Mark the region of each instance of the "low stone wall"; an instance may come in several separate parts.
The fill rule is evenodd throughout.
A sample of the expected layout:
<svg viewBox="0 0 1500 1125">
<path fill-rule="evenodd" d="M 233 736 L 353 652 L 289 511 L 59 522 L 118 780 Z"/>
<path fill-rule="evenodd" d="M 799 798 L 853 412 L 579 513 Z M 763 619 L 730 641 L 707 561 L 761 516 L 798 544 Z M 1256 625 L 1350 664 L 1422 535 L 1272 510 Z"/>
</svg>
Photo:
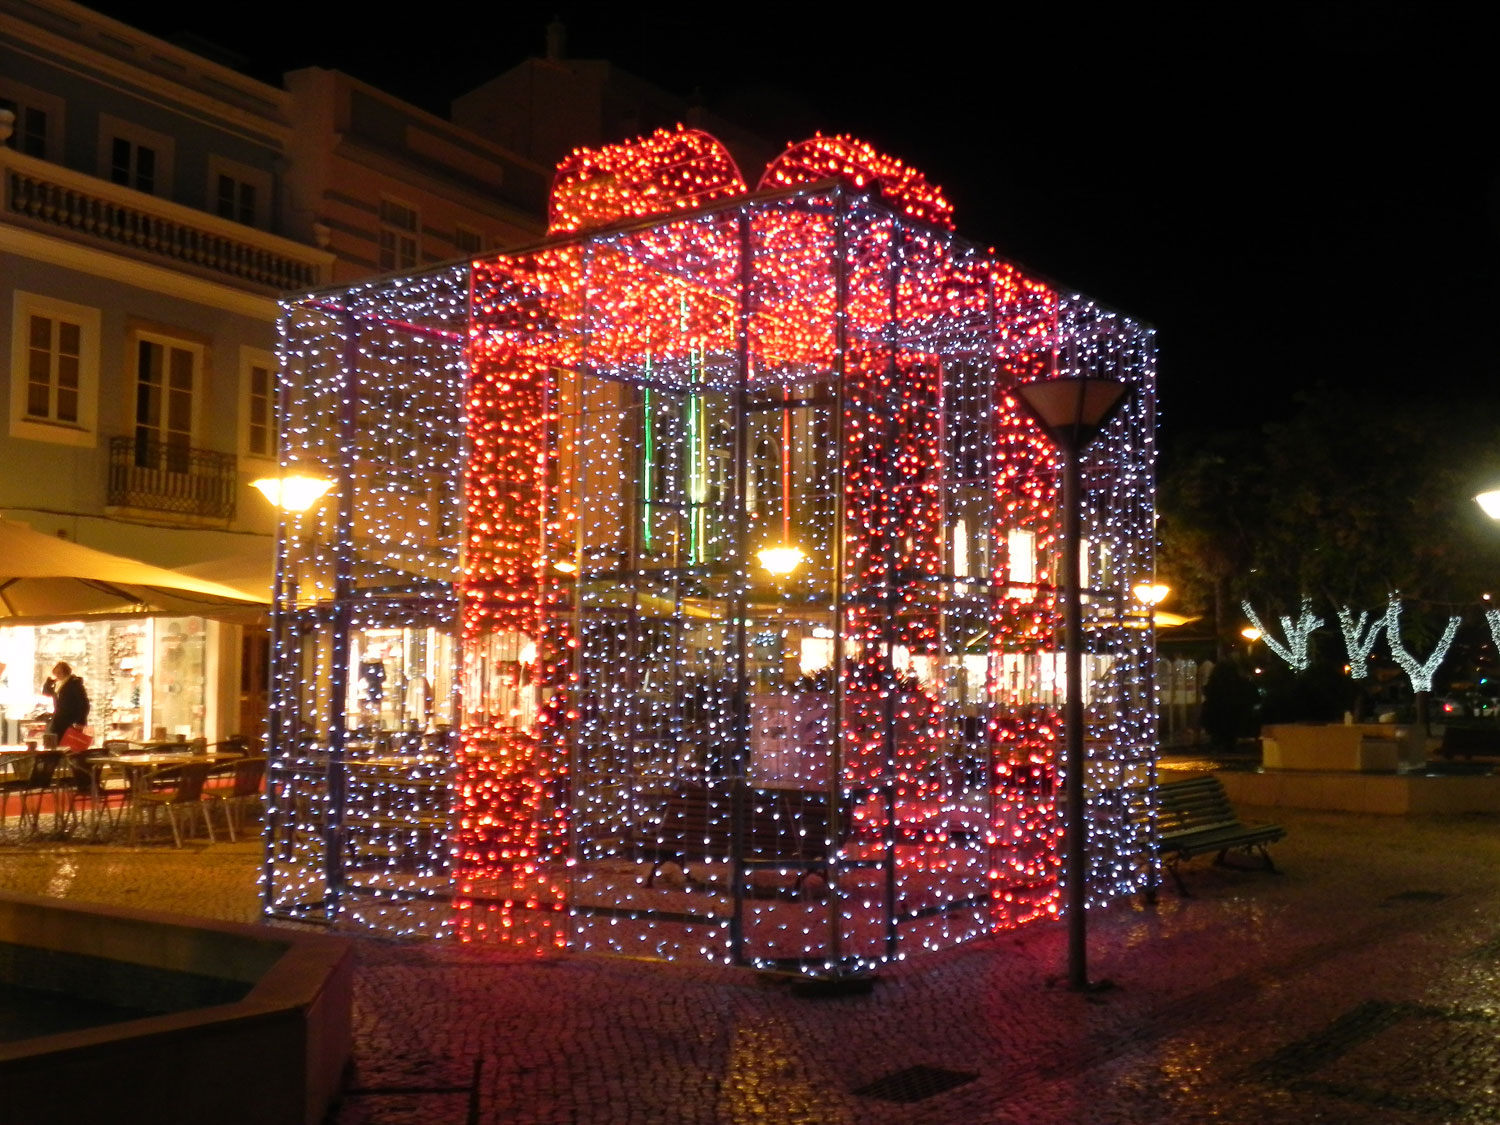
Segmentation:
<svg viewBox="0 0 1500 1125">
<path fill-rule="evenodd" d="M 1426 737 L 1417 725 L 1300 723 L 1267 725 L 1262 731 L 1262 762 L 1265 769 L 1377 772 L 1420 769 L 1426 760 Z"/>
<path fill-rule="evenodd" d="M 1500 775 L 1460 776 L 1426 776 L 1418 774 L 1369 774 L 1329 771 L 1250 772 L 1225 770 L 1216 772 L 1233 804 L 1398 815 L 1481 813 L 1500 813 Z"/>
<path fill-rule="evenodd" d="M 242 983 L 242 1000 L 0 1044 L 0 1122 L 149 1121 L 154 1125 L 252 1122 L 318 1125 L 338 1096 L 352 1045 L 353 953 L 347 941 L 272 928 L 189 920 L 142 911 L 77 905 L 28 896 L 0 895 L 0 943 L 57 954 L 77 964 L 88 958 L 100 966 L 84 987 L 111 999 L 110 964 Z"/>
</svg>

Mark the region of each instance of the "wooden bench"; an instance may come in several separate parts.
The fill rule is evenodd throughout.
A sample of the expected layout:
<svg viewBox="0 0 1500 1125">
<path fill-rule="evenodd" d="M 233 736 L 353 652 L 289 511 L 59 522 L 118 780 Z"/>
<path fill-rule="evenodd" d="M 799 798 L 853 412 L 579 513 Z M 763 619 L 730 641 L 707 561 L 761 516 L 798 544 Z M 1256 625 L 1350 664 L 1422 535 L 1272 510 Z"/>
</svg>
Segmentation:
<svg viewBox="0 0 1500 1125">
<path fill-rule="evenodd" d="M 646 885 L 650 888 L 663 864 L 676 861 L 689 879 L 689 862 L 730 858 L 732 842 L 732 805 L 730 788 L 686 785 L 668 791 L 641 794 L 645 815 L 641 823 L 627 835 L 627 843 L 638 860 L 650 860 L 652 867 Z M 799 894 L 808 875 L 828 871 L 829 801 L 826 792 L 787 789 L 748 789 L 745 794 L 742 858 L 756 868 L 799 868 L 794 890 Z M 840 836 L 848 836 L 846 824 Z"/>
<path fill-rule="evenodd" d="M 1191 897 L 1178 869 L 1179 864 L 1202 854 L 1217 853 L 1215 863 L 1223 866 L 1230 851 L 1258 852 L 1270 872 L 1277 871 L 1266 846 L 1285 837 L 1285 829 L 1275 824 L 1244 825 L 1240 822 L 1233 811 L 1222 783 L 1212 776 L 1163 783 L 1157 790 L 1157 851 L 1183 895 Z"/>
</svg>

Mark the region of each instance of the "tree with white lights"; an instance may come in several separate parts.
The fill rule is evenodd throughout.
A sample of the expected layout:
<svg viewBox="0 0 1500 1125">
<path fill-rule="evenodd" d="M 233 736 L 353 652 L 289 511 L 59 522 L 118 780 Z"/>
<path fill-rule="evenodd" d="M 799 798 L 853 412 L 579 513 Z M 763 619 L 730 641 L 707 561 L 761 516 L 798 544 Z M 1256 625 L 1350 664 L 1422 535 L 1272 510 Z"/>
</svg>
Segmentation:
<svg viewBox="0 0 1500 1125">
<path fill-rule="evenodd" d="M 1427 725 L 1427 697 L 1432 689 L 1433 677 L 1442 663 L 1457 632 L 1461 619 L 1458 615 L 1450 617 L 1445 630 L 1425 662 L 1420 661 L 1405 648 L 1400 639 L 1401 602 L 1397 595 L 1392 594 L 1388 605 L 1385 622 L 1388 645 L 1393 657 L 1409 678 L 1416 700 L 1418 722 Z"/>
<path fill-rule="evenodd" d="M 1323 624 L 1323 620 L 1312 613 L 1311 600 L 1303 599 L 1299 616 L 1295 621 L 1287 615 L 1282 615 L 1279 620 L 1286 638 L 1284 645 L 1274 638 L 1264 626 L 1248 601 L 1241 603 L 1242 609 L 1267 646 L 1296 672 L 1304 672 L 1310 665 L 1308 639 L 1311 633 Z"/>
<path fill-rule="evenodd" d="M 1399 597 L 1392 595 L 1386 614 L 1385 621 L 1388 643 L 1393 657 L 1407 675 L 1415 692 L 1431 692 L 1433 678 L 1447 653 L 1461 621 L 1459 616 L 1451 616 L 1441 637 L 1425 662 L 1421 662 L 1406 649 L 1400 638 L 1400 617 L 1402 609 Z"/>
<path fill-rule="evenodd" d="M 1385 616 L 1377 616 L 1370 620 L 1368 612 L 1361 610 L 1357 620 L 1348 606 L 1340 606 L 1337 611 L 1341 631 L 1349 657 L 1349 674 L 1356 682 L 1368 678 L 1370 654 L 1385 622 Z"/>
</svg>

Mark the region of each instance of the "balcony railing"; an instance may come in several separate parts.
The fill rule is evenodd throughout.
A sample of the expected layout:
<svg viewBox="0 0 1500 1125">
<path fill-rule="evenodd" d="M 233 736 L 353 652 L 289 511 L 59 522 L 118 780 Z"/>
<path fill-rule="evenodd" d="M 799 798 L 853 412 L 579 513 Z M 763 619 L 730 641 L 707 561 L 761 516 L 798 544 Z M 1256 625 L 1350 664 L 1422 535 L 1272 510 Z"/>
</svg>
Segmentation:
<svg viewBox="0 0 1500 1125">
<path fill-rule="evenodd" d="M 110 439 L 108 505 L 231 521 L 236 512 L 237 460 L 235 455 L 126 436 L 117 436 Z"/>
<path fill-rule="evenodd" d="M 279 291 L 309 289 L 329 279 L 333 255 L 293 241 L 0 147 L 0 167 L 3 171 L 3 209 L 5 218 L 39 230 L 69 233 L 85 241 L 105 244 L 146 259 L 186 267 L 194 272 L 245 285 Z"/>
</svg>

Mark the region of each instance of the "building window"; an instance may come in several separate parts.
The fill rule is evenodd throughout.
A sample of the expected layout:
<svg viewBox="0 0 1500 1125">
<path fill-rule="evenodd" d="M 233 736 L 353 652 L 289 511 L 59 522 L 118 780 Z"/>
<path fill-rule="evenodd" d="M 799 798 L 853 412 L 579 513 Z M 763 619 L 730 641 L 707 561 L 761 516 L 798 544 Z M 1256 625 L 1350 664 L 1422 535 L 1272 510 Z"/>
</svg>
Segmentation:
<svg viewBox="0 0 1500 1125">
<path fill-rule="evenodd" d="M 218 174 L 217 179 L 217 191 L 216 198 L 217 212 L 221 217 L 249 225 L 255 225 L 256 217 L 256 190 L 255 185 L 238 181 L 226 174 Z"/>
<path fill-rule="evenodd" d="M 100 117 L 100 160 L 101 174 L 112 182 L 141 192 L 165 197 L 171 195 L 173 142 L 170 137 L 102 113 Z"/>
<path fill-rule="evenodd" d="M 269 172 L 216 156 L 210 156 L 208 164 L 207 202 L 206 209 L 228 220 L 264 229 L 268 226 L 268 207 L 272 192 L 272 180 Z"/>
<path fill-rule="evenodd" d="M 382 199 L 380 205 L 379 266 L 384 270 L 411 268 L 417 264 L 418 250 L 418 214 L 416 210 L 404 204 L 388 199 Z"/>
<path fill-rule="evenodd" d="M 241 451 L 246 456 L 270 459 L 276 456 L 276 436 L 274 420 L 275 360 L 270 354 L 257 349 L 241 348 L 240 359 L 242 435 Z"/>
<path fill-rule="evenodd" d="M 202 348 L 181 341 L 141 334 L 136 339 L 136 398 L 135 421 L 136 460 L 139 466 L 156 466 L 164 455 L 168 467 L 174 471 L 186 471 L 193 434 L 194 397 Z"/>
<path fill-rule="evenodd" d="M 7 146 L 30 156 L 45 158 L 47 154 L 47 111 L 31 106 L 22 105 L 9 98 L 0 98 L 0 109 L 9 110 L 13 116 L 12 131 L 5 141 Z"/>
<path fill-rule="evenodd" d="M 17 291 L 13 316 L 11 370 L 11 436 L 93 446 L 96 413 L 100 310 Z"/>
<path fill-rule="evenodd" d="M 82 326 L 72 320 L 33 314 L 29 317 L 26 415 L 28 419 L 37 419 L 75 425 L 79 422 L 79 404 Z"/>
<path fill-rule="evenodd" d="M 156 186 L 156 150 L 149 146 L 135 143 L 125 138 L 112 138 L 110 181 L 154 195 Z"/>
<path fill-rule="evenodd" d="M 61 148 L 61 127 L 64 104 L 61 99 L 0 78 L 0 110 L 8 110 L 13 116 L 12 131 L 4 141 L 5 146 L 27 155 L 42 159 L 57 159 Z"/>
<path fill-rule="evenodd" d="M 465 227 L 460 226 L 455 231 L 454 244 L 461 254 L 470 257 L 478 255 L 482 249 L 482 237 L 479 232 Z"/>
</svg>

